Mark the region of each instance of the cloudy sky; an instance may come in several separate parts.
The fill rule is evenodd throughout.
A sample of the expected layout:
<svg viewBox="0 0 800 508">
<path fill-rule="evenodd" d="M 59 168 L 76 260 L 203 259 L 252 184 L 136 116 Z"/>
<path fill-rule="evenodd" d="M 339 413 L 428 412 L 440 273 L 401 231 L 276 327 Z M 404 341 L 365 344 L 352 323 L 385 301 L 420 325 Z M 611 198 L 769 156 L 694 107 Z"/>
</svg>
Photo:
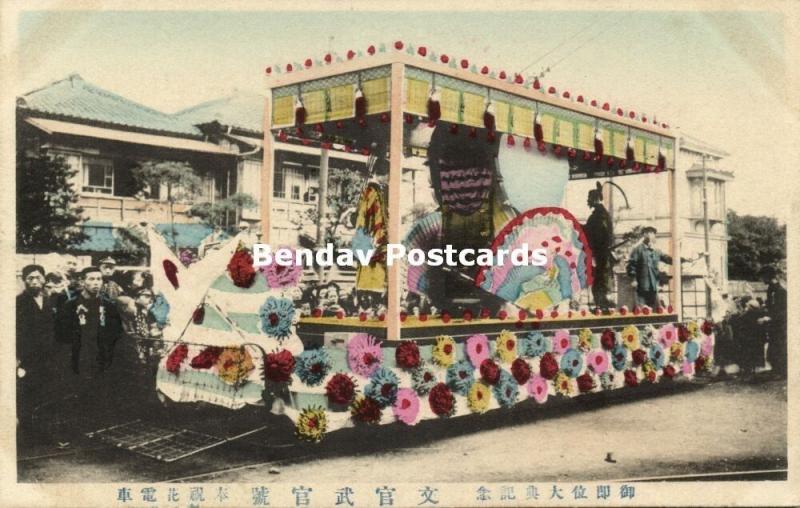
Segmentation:
<svg viewBox="0 0 800 508">
<path fill-rule="evenodd" d="M 20 94 L 76 72 L 89 81 L 151 107 L 171 112 L 239 90 L 258 90 L 264 85 L 266 65 L 320 56 L 329 50 L 341 54 L 398 39 L 496 69 L 537 73 L 548 66 L 552 68 L 543 82 L 654 116 L 731 154 L 722 167 L 737 174 L 727 201 L 736 212 L 771 215 L 788 220 L 790 206 L 786 183 L 797 180 L 794 150 L 787 158 L 791 117 L 786 84 L 787 43 L 784 16 L 778 11 L 687 12 L 683 11 L 605 11 L 427 11 L 381 12 L 333 11 L 211 12 L 181 11 L 126 12 L 48 11 L 22 12 L 18 18 L 15 54 L 19 69 L 15 93 Z"/>
</svg>

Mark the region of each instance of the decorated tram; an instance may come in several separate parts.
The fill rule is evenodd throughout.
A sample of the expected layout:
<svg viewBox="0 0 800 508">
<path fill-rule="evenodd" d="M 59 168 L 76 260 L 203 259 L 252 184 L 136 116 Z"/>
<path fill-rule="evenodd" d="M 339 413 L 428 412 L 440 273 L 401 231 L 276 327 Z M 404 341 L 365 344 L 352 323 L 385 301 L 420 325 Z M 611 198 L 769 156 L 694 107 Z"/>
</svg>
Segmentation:
<svg viewBox="0 0 800 508">
<path fill-rule="evenodd" d="M 342 427 L 395 423 L 411 426 L 422 420 L 491 412 L 519 404 L 547 405 L 549 399 L 609 390 L 635 390 L 643 384 L 689 380 L 712 365 L 714 339 L 710 322 L 681 321 L 675 182 L 676 137 L 666 123 L 509 73 L 398 41 L 394 44 L 266 68 L 268 88 L 264 114 L 264 155 L 260 188 L 244 190 L 260 196 L 261 235 L 243 233 L 187 268 L 158 239 L 151 240 L 154 277 L 170 310 L 165 336 L 170 345 L 157 368 L 157 391 L 174 402 L 206 402 L 234 409 L 256 403 L 293 420 L 298 438 L 314 441 Z M 424 250 L 439 248 L 508 250 L 524 245 L 547 252 L 545 265 L 433 266 L 386 262 L 389 243 Z M 340 248 L 375 251 L 368 263 L 340 269 L 269 266 L 254 268 L 251 248 L 254 242 L 300 248 L 334 243 Z M 307 225 L 309 233 L 290 238 L 277 235 L 272 199 L 284 194 L 284 167 L 301 167 L 316 179 Z M 617 210 L 612 204 L 616 187 L 647 189 L 648 200 Z M 651 221 L 653 206 L 667 209 L 671 220 L 658 237 Z"/>
</svg>

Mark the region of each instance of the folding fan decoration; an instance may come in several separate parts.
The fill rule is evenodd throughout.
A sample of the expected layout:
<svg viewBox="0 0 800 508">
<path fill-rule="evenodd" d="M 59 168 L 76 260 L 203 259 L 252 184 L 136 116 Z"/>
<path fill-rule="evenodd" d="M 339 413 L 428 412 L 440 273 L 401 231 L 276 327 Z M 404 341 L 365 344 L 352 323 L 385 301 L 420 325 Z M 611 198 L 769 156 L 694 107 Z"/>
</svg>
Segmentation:
<svg viewBox="0 0 800 508">
<path fill-rule="evenodd" d="M 476 285 L 522 308 L 532 311 L 543 310 L 577 296 L 581 289 L 589 287 L 592 281 L 591 254 L 588 243 L 580 225 L 568 211 L 554 207 L 530 209 L 507 224 L 495 239 L 492 245 L 493 253 L 500 249 L 511 251 L 527 243 L 529 250 L 546 249 L 548 263 L 544 266 L 514 266 L 509 262 L 495 266 L 482 268 L 476 278 Z"/>
<path fill-rule="evenodd" d="M 413 224 L 403 243 L 407 251 L 414 249 L 420 249 L 426 251 L 433 248 L 440 248 L 442 245 L 442 217 L 441 212 L 436 211 L 422 217 Z M 420 266 L 408 265 L 406 278 L 408 290 L 419 294 L 427 294 L 430 287 L 429 267 L 426 263 Z"/>
</svg>

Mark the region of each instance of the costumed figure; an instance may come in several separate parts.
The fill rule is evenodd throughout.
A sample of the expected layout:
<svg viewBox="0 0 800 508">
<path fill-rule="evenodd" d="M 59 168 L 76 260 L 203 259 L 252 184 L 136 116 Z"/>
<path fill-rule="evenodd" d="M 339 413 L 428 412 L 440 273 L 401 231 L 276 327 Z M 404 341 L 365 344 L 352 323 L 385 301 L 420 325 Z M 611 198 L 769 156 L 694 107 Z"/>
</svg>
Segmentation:
<svg viewBox="0 0 800 508">
<path fill-rule="evenodd" d="M 588 240 L 594 262 L 594 279 L 592 287 L 592 294 L 596 305 L 601 308 L 606 309 L 613 306 L 607 296 L 610 288 L 613 269 L 612 242 L 613 236 L 613 227 L 612 220 L 608 211 L 602 203 L 602 186 L 598 181 L 595 189 L 589 191 L 587 199 L 587 205 L 592 208 L 592 212 L 583 228 Z"/>
</svg>

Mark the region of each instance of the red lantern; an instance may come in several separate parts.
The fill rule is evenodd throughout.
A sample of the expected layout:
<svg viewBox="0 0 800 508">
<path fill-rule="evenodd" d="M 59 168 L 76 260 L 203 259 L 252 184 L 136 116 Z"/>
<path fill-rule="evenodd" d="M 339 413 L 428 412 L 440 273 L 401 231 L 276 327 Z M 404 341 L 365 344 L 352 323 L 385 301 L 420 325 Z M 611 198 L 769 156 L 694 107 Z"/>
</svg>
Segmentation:
<svg viewBox="0 0 800 508">
<path fill-rule="evenodd" d="M 310 68 L 311 67 L 313 63 L 312 59 L 308 58 L 309 59 L 306 59 L 304 63 L 306 68 Z"/>
<path fill-rule="evenodd" d="M 519 74 L 515 74 L 515 76 L 514 80 L 516 84 L 523 84 L 524 82 L 524 78 Z"/>
<path fill-rule="evenodd" d="M 509 147 L 513 147 L 515 146 L 515 142 L 514 138 L 510 133 L 507 137 L 507 144 Z"/>
<path fill-rule="evenodd" d="M 573 148 L 569 148 L 568 152 L 568 157 L 572 159 L 576 157 L 577 153 L 577 151 Z"/>
<path fill-rule="evenodd" d="M 629 114 L 629 118 L 634 119 L 636 115 L 637 114 L 633 111 L 630 111 Z"/>
<path fill-rule="evenodd" d="M 454 135 L 457 135 L 459 131 L 459 129 L 458 124 L 452 123 L 454 124 L 450 124 L 449 128 L 449 132 Z"/>
<path fill-rule="evenodd" d="M 527 137 L 526 136 L 523 143 L 523 147 L 527 150 L 529 150 L 531 147 L 531 143 L 532 145 L 531 139 Z"/>
<path fill-rule="evenodd" d="M 282 142 L 286 142 L 288 138 L 288 136 L 284 130 L 282 129 L 278 131 L 278 140 Z"/>
<path fill-rule="evenodd" d="M 581 95 L 580 94 L 577 98 L 577 102 L 582 103 L 584 102 L 584 97 Z"/>
<path fill-rule="evenodd" d="M 447 323 L 451 320 L 451 316 L 448 311 L 442 311 L 441 315 L 441 319 L 443 323 Z"/>
<path fill-rule="evenodd" d="M 541 85 L 538 78 L 535 78 L 533 84 L 533 88 L 538 90 L 539 88 L 540 90 Z"/>
<path fill-rule="evenodd" d="M 556 92 L 556 88 L 552 86 L 551 85 L 548 89 L 548 93 L 553 94 L 557 93 Z"/>
<path fill-rule="evenodd" d="M 590 103 L 591 106 L 593 107 L 597 107 L 598 105 L 597 101 L 593 99 Z"/>
<path fill-rule="evenodd" d="M 329 53 L 325 55 L 324 58 L 325 63 L 330 64 L 332 61 L 332 55 Z"/>
<path fill-rule="evenodd" d="M 266 66 L 265 73 L 269 75 L 270 74 L 272 73 L 272 67 L 267 67 Z"/>
<path fill-rule="evenodd" d="M 376 51 L 374 45 L 370 45 L 367 50 L 367 53 L 370 55 L 374 55 Z"/>
<path fill-rule="evenodd" d="M 395 49 L 398 50 L 402 50 L 404 46 L 402 41 L 396 41 L 394 44 Z"/>
<path fill-rule="evenodd" d="M 462 69 L 466 69 L 469 67 L 469 63 L 467 59 L 462 59 L 460 62 L 460 64 Z"/>
<path fill-rule="evenodd" d="M 422 46 L 420 46 L 417 51 L 418 55 L 424 57 L 426 57 L 427 53 L 427 51 L 426 47 Z"/>
<path fill-rule="evenodd" d="M 603 104 L 602 109 L 605 111 L 609 111 L 610 109 L 610 104 L 606 102 L 606 103 Z"/>
<path fill-rule="evenodd" d="M 537 144 L 537 148 L 540 152 L 540 153 L 544 155 L 546 152 L 546 146 L 544 142 L 540 142 L 538 143 Z"/>
<path fill-rule="evenodd" d="M 642 117 L 642 122 L 645 123 L 647 123 L 647 117 L 645 116 Z"/>
<path fill-rule="evenodd" d="M 505 80 L 507 76 L 506 75 L 505 71 L 500 71 L 498 78 L 502 80 Z"/>
<path fill-rule="evenodd" d="M 616 112 L 618 116 L 623 116 L 624 112 L 623 112 L 622 108 L 617 108 Z"/>
<path fill-rule="evenodd" d="M 348 60 L 352 60 L 355 57 L 356 53 L 352 50 L 348 50 L 347 54 L 347 58 Z"/>
<path fill-rule="evenodd" d="M 563 91 L 562 97 L 565 99 L 569 99 L 570 97 L 570 93 L 569 91 L 565 91 L 564 93 Z"/>
<path fill-rule="evenodd" d="M 446 64 L 449 62 L 449 58 L 446 54 L 442 54 L 440 57 L 441 62 Z"/>
<path fill-rule="evenodd" d="M 481 69 L 481 74 L 485 75 L 489 73 L 489 68 L 487 66 L 483 66 Z"/>
<path fill-rule="evenodd" d="M 286 72 L 292 72 L 293 68 L 292 64 L 287 64 L 286 68 Z"/>
<path fill-rule="evenodd" d="M 507 317 L 507 312 L 504 310 L 500 310 L 498 313 L 498 319 L 503 320 L 505 320 Z"/>
</svg>

